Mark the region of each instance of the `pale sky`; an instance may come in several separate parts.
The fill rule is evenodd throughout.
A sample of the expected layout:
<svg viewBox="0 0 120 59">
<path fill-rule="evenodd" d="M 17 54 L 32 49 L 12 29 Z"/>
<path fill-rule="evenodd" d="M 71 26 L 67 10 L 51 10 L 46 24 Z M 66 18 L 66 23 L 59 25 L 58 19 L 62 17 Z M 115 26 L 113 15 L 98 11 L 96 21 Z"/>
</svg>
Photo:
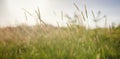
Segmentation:
<svg viewBox="0 0 120 59">
<path fill-rule="evenodd" d="M 28 17 L 29 21 L 27 22 L 26 22 L 23 8 L 25 9 L 34 15 L 35 9 L 39 8 L 41 12 L 42 19 L 46 22 L 50 24 L 56 25 L 58 21 L 61 25 L 62 25 L 66 23 L 66 21 L 65 20 L 61 21 L 61 12 L 62 10 L 64 14 L 68 14 L 71 15 L 75 12 L 73 11 L 76 11 L 75 7 L 73 6 L 73 2 L 74 4 L 75 2 L 82 11 L 84 7 L 83 7 L 85 3 L 87 6 L 88 12 L 91 13 L 91 10 L 94 10 L 96 14 L 99 9 L 102 13 L 102 15 L 107 15 L 107 16 L 109 20 L 109 22 L 113 22 L 120 23 L 120 16 L 119 18 L 120 14 L 120 6 L 119 8 L 120 4 L 119 5 L 120 1 L 120 0 L 0 0 L 0 2 L 2 1 L 5 1 L 5 3 L 1 2 L 3 3 L 3 5 L 0 3 L 0 8 L 1 6 L 0 10 L 3 9 L 2 6 L 5 6 L 7 7 L 6 10 L 3 11 L 6 12 L 7 16 L 0 16 L 1 17 L 0 24 L 1 26 L 6 25 L 16 24 L 21 23 L 25 23 L 34 24 L 35 22 L 36 17 L 32 17 L 28 15 Z M 91 26 L 94 25 L 90 23 L 92 23 L 90 19 L 90 22 L 89 22 Z M 101 21 L 101 26 L 103 23 L 103 21 Z M 1 10 L 0 12 L 1 14 Z M 91 15 L 90 16 L 91 18 Z"/>
</svg>

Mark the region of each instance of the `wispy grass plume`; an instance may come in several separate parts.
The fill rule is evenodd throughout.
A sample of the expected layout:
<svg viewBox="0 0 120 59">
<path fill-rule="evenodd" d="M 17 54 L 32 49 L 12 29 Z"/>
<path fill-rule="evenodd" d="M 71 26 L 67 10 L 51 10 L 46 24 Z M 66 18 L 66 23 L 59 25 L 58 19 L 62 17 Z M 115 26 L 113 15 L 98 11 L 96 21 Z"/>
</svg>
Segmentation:
<svg viewBox="0 0 120 59">
<path fill-rule="evenodd" d="M 87 8 L 85 3 L 84 7 L 86 16 L 88 19 L 88 13 Z"/>
<path fill-rule="evenodd" d="M 81 14 L 82 16 L 84 21 L 86 21 L 85 17 L 83 12 L 81 10 Z"/>
<path fill-rule="evenodd" d="M 75 7 L 77 10 L 77 11 L 81 11 L 80 10 L 76 3 L 73 3 Z"/>
<path fill-rule="evenodd" d="M 39 22 L 44 24 L 45 25 L 47 24 L 42 20 L 39 8 L 36 10 L 35 11 L 35 12 L 39 20 Z"/>
<path fill-rule="evenodd" d="M 95 15 L 93 9 L 92 11 L 92 15 L 95 20 Z"/>
</svg>

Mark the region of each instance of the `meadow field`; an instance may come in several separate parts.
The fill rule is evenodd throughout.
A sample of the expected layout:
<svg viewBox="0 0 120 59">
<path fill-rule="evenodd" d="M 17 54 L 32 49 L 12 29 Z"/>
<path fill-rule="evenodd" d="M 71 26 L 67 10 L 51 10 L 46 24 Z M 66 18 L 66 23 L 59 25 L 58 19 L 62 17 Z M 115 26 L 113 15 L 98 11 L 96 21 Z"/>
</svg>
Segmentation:
<svg viewBox="0 0 120 59">
<path fill-rule="evenodd" d="M 71 20 L 72 18 L 67 15 L 65 17 L 69 19 L 72 21 L 68 22 L 66 27 L 60 27 L 58 22 L 58 26 L 55 26 L 49 25 L 42 20 L 40 16 L 40 12 L 38 8 L 36 11 L 36 14 L 38 18 L 39 22 L 38 24 L 32 26 L 28 26 L 25 24 L 13 27 L 7 26 L 9 27 L 1 27 L 0 30 L 0 59 L 120 59 L 120 25 L 116 26 L 112 25 L 113 26 L 106 27 L 106 22 L 104 28 L 100 28 L 96 23 L 96 27 L 92 29 L 90 28 L 86 28 L 84 21 L 87 21 L 88 17 L 89 17 L 86 6 L 85 7 L 85 12 L 83 11 L 79 11 L 79 9 L 76 4 L 74 4 L 77 10 L 77 12 L 80 12 L 80 15 L 74 14 L 75 17 L 74 20 Z M 91 12 L 94 19 L 93 22 L 97 23 L 98 21 L 95 16 L 93 12 L 93 11 Z M 81 14 L 82 19 L 79 19 L 79 17 Z M 98 12 L 98 16 L 100 13 L 101 12 Z M 25 13 L 29 13 L 29 14 L 31 13 L 27 12 Z M 80 22 L 77 21 L 79 20 Z"/>
<path fill-rule="evenodd" d="M 15 27 L 12 27 L 0 28 L 0 59 L 120 59 L 120 39 L 120 26 L 119 26 L 115 28 L 101 28 L 97 29 L 87 30 L 83 27 L 77 26 L 72 26 L 68 28 L 64 27 L 58 27 L 48 26 L 50 25 L 44 26 L 38 25 L 31 27 L 23 25 Z"/>
</svg>

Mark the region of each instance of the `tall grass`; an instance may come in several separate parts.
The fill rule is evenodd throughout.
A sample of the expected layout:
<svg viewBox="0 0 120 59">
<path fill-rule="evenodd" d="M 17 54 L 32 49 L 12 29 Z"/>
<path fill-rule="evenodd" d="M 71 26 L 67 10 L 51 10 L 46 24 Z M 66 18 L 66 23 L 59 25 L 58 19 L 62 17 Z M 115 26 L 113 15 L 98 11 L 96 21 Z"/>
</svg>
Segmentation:
<svg viewBox="0 0 120 59">
<path fill-rule="evenodd" d="M 70 22 L 66 24 L 69 26 L 67 27 L 60 27 L 58 22 L 58 27 L 56 27 L 49 25 L 43 26 L 45 25 L 38 24 L 34 26 L 29 26 L 23 25 L 15 27 L 12 27 L 0 28 L 0 59 L 120 59 L 120 38 L 119 39 L 120 33 L 120 26 L 115 27 L 113 26 L 115 28 L 106 28 L 111 30 L 110 32 L 105 30 L 107 29 L 105 28 L 98 28 L 96 25 L 96 29 L 90 29 L 86 30 L 85 26 L 83 25 L 74 24 Z M 87 18 L 89 18 L 88 12 L 86 6 L 84 6 L 85 10 L 85 12 L 81 11 L 80 10 L 76 4 L 74 2 L 75 7 L 76 7 L 80 14 L 81 15 L 76 15 L 77 17 L 73 20 L 87 21 Z M 39 8 L 36 11 L 35 9 L 35 13 L 37 16 L 37 21 L 38 19 L 40 24 L 41 23 L 46 24 L 41 17 Z M 68 15 L 64 16 L 66 17 L 70 20 L 74 19 L 73 18 Z M 92 12 L 93 18 L 95 19 L 96 17 L 93 11 Z M 63 19 L 63 12 L 61 12 L 61 19 Z M 30 12 L 26 11 L 27 14 L 28 12 L 31 16 L 32 15 Z M 81 17 L 82 15 L 82 19 L 77 18 L 80 17 Z M 99 12 L 98 15 L 99 17 Z"/>
</svg>

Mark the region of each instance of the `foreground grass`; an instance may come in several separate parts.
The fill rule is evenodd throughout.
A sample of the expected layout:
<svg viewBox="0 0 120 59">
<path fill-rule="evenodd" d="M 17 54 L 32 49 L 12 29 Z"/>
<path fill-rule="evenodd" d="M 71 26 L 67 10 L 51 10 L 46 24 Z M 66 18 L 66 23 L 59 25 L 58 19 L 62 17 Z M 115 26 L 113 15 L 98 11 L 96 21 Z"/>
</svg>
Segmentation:
<svg viewBox="0 0 120 59">
<path fill-rule="evenodd" d="M 0 31 L 0 59 L 120 59 L 120 39 L 120 27 L 114 28 L 109 28 L 96 29 L 90 30 L 92 29 L 87 30 L 83 27 L 76 26 L 72 26 L 68 28 L 64 28 L 49 26 L 43 26 L 37 25 L 32 27 L 24 26 L 13 27 L 1 28 Z"/>
</svg>

